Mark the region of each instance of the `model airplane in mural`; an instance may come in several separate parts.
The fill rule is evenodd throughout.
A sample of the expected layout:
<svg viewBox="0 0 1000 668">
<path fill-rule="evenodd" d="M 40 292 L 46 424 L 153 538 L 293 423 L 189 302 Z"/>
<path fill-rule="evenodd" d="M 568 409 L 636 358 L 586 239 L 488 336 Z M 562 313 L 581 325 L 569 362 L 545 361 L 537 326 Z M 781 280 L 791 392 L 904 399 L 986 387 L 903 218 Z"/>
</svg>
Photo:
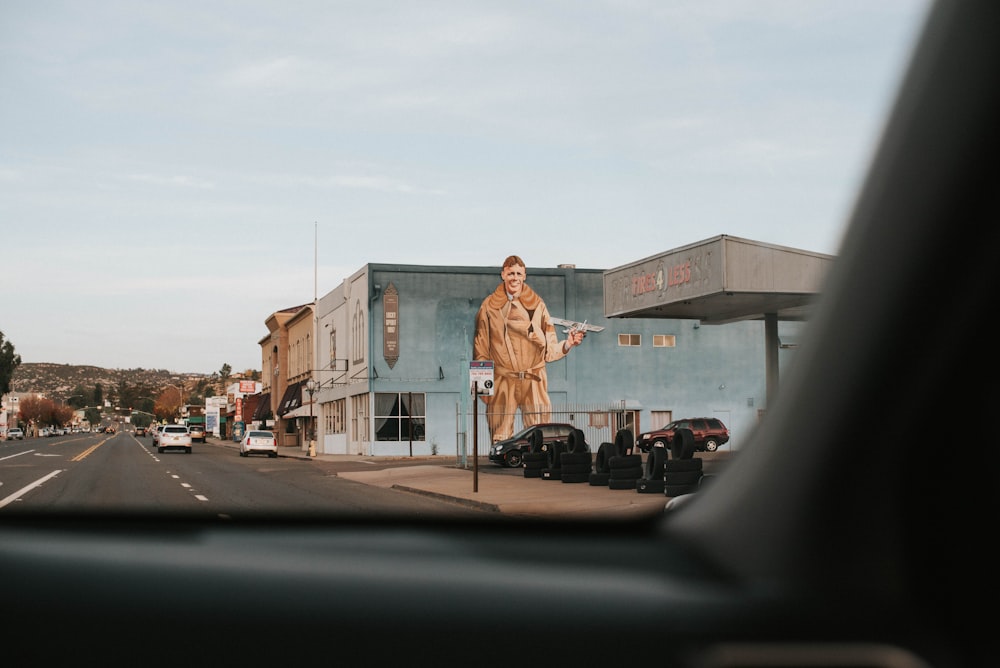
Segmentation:
<svg viewBox="0 0 1000 668">
<path fill-rule="evenodd" d="M 565 327 L 564 333 L 568 333 L 577 331 L 592 332 L 598 332 L 603 331 L 604 327 L 589 324 L 585 321 L 581 322 L 554 317 L 550 317 L 550 321 L 554 324 Z"/>
</svg>

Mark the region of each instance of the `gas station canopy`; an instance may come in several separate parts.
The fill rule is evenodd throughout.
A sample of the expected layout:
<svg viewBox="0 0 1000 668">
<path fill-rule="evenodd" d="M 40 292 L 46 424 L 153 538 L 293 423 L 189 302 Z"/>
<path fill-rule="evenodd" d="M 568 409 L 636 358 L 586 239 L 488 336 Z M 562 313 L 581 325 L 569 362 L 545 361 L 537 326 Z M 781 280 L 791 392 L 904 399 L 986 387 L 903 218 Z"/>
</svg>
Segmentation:
<svg viewBox="0 0 1000 668">
<path fill-rule="evenodd" d="M 693 319 L 705 324 L 723 324 L 746 320 L 765 320 L 765 329 L 768 396 L 777 390 L 778 346 L 777 321 L 804 321 L 811 305 L 819 294 L 823 281 L 835 257 L 726 235 L 715 237 L 606 271 L 603 276 L 604 314 L 606 318 L 654 318 Z"/>
</svg>

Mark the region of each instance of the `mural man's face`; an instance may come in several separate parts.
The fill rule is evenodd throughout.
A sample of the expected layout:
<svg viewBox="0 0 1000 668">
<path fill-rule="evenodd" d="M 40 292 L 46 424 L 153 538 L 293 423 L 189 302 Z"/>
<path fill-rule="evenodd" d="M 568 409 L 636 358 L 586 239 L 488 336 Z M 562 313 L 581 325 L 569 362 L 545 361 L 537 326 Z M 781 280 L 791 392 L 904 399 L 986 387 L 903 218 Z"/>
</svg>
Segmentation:
<svg viewBox="0 0 1000 668">
<path fill-rule="evenodd" d="M 515 297 L 519 296 L 521 291 L 526 274 L 525 267 L 518 265 L 512 265 L 503 269 L 501 276 L 504 283 L 507 293 Z"/>
</svg>

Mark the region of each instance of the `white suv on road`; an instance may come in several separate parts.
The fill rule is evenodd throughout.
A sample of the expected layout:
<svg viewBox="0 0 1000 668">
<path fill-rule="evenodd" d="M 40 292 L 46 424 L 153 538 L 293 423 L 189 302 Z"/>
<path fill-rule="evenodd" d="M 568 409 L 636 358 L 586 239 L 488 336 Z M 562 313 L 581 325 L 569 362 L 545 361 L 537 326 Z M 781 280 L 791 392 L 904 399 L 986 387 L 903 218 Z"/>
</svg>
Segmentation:
<svg viewBox="0 0 1000 668">
<path fill-rule="evenodd" d="M 192 440 L 189 432 L 187 426 L 179 424 L 168 424 L 163 427 L 159 435 L 157 445 L 158 452 L 162 453 L 168 449 L 182 449 L 189 454 L 192 452 Z"/>
<path fill-rule="evenodd" d="M 266 430 L 249 430 L 244 435 L 240 442 L 239 455 L 245 457 L 254 453 L 265 454 L 274 459 L 278 456 L 276 437 L 273 432 Z"/>
</svg>

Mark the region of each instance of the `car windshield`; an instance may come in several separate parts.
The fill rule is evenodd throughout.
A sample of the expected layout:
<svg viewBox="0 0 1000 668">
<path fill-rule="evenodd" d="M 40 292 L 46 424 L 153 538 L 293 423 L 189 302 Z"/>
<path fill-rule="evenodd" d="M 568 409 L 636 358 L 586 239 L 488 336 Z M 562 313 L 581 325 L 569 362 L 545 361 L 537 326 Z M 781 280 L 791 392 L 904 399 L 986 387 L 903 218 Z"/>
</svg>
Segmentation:
<svg viewBox="0 0 1000 668">
<path fill-rule="evenodd" d="M 258 513 L 488 516 L 500 512 L 561 516 L 577 496 L 609 491 L 611 457 L 628 457 L 630 493 L 656 514 L 666 500 L 636 491 L 649 468 L 636 440 L 673 416 L 712 415 L 729 430 L 729 441 L 693 453 L 712 471 L 723 471 L 767 416 L 770 381 L 792 367 L 825 272 L 836 259 L 844 226 L 928 6 L 923 0 L 882 3 L 440 3 L 430 12 L 420 5 L 320 3 L 298 14 L 279 2 L 240 7 L 183 0 L 158 6 L 55 1 L 5 10 L 0 33 L 3 37 L 0 179 L 7 285 L 0 329 L 0 485 L 18 494 L 0 513 L 94 508 L 90 489 L 116 489 L 122 469 L 135 476 L 132 496 L 113 497 L 122 511 L 191 513 L 233 519 Z M 775 292 L 808 296 L 766 318 L 759 309 L 729 313 L 720 276 L 757 276 L 765 264 L 798 281 Z M 549 422 L 573 425 L 557 447 L 497 457 L 494 445 Z M 507 504 L 556 474 L 565 484 L 545 488 L 568 497 L 525 509 Z M 276 456 L 263 462 L 243 439 L 273 438 Z M 196 433 L 190 448 L 169 451 L 167 434 Z M 83 428 L 38 442 L 52 423 Z M 733 272 L 716 264 L 721 256 L 746 260 Z M 3 457 L 32 449 L 45 457 Z M 33 485 L 51 474 L 60 484 Z M 18 426 L 25 440 L 5 437 Z"/>
</svg>

